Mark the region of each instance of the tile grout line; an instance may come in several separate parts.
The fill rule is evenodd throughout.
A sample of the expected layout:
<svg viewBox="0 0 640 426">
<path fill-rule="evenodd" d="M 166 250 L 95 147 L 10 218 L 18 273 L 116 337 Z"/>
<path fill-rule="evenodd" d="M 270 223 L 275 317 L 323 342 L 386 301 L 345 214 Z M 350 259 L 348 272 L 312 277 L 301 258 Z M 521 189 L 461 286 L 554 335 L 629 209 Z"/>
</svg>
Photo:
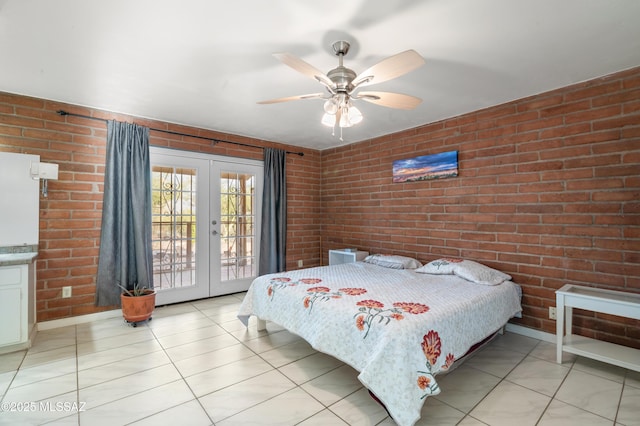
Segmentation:
<svg viewBox="0 0 640 426">
<path fill-rule="evenodd" d="M 200 407 L 209 420 L 211 425 L 215 424 L 213 420 L 210 416 L 208 412 L 202 404 L 199 398 L 195 393 L 178 367 L 176 366 L 174 361 L 167 352 L 167 350 L 158 339 L 158 337 L 154 331 L 150 326 L 149 328 L 156 341 L 160 346 L 172 365 L 180 377 L 180 379 L 189 390 Z M 188 304 L 199 312 L 202 312 L 190 302 Z M 178 406 L 177 404 L 176 406 L 167 408 L 168 409 L 158 412 L 160 413 L 167 410 Z M 146 417 L 145 418 L 148 418 L 159 413 L 155 413 L 151 415 Z M 138 421 L 143 420 L 144 418 L 135 420 Z M 178 405 L 185 404 L 183 403 Z M 212 321 L 212 323 L 216 323 Z"/>
<path fill-rule="evenodd" d="M 465 414 L 460 421 L 462 421 L 467 418 L 471 418 L 484 424 L 485 422 L 472 416 L 471 412 L 476 408 L 505 380 L 509 383 L 519 386 L 525 389 L 532 390 L 516 384 L 506 379 L 507 376 L 512 372 L 526 359 L 539 343 L 539 341 L 535 346 L 525 353 L 526 352 L 513 351 L 518 352 L 524 355 L 521 360 L 516 363 L 503 377 L 496 376 L 492 374 L 476 368 L 471 365 L 469 367 L 474 369 L 491 375 L 499 379 L 499 380 L 474 406 L 469 409 L 468 413 L 463 413 Z M 459 409 L 448 404 L 443 401 L 441 401 L 452 408 L 460 411 Z M 495 339 L 482 349 L 488 348 L 491 343 L 495 343 Z M 478 354 L 473 354 L 474 356 Z"/>
<path fill-rule="evenodd" d="M 221 420 L 221 421 L 239 414 L 243 412 L 266 402 L 286 393 L 291 391 L 293 389 L 299 388 L 303 391 L 308 394 L 304 389 L 303 389 L 296 383 L 286 375 L 280 371 L 278 367 L 275 366 L 268 361 L 250 347 L 246 345 L 244 341 L 242 341 L 223 327 L 221 324 L 212 319 L 211 319 L 213 323 L 220 327 L 228 334 L 249 350 L 256 356 L 269 365 L 272 369 L 272 370 L 262 373 L 252 377 L 217 390 L 211 393 L 227 388 L 236 384 L 244 382 L 268 373 L 272 371 L 276 371 L 280 374 L 284 376 L 287 380 L 293 384 L 293 388 L 280 393 L 260 402 L 245 408 L 237 413 L 236 413 Z M 258 335 L 253 339 L 248 340 L 255 340 L 263 336 Z M 318 401 L 323 407 L 328 408 L 323 404 Z M 272 333 L 267 332 L 265 336 Z M 280 345 L 285 347 L 286 345 Z M 204 408 L 200 402 L 200 405 Z M 316 415 L 317 413 L 312 414 Z M 200 309 L 196 307 L 196 309 Z M 248 329 L 248 325 L 246 328 Z M 292 363 L 288 363 L 287 365 Z M 212 420 L 210 416 L 210 420 Z M 312 395 L 309 396 L 313 397 Z"/>
<path fill-rule="evenodd" d="M 286 393 L 291 391 L 293 389 L 298 389 L 306 394 L 321 405 L 323 409 L 300 421 L 297 424 L 301 423 L 309 419 L 323 411 L 328 410 L 337 417 L 346 423 L 346 420 L 341 417 L 330 408 L 308 392 L 300 385 L 295 382 L 285 374 L 280 371 L 281 367 L 292 364 L 297 361 L 311 356 L 315 354 L 310 354 L 304 357 L 287 363 L 279 367 L 275 366 L 261 355 L 261 353 L 257 352 L 236 337 L 227 330 L 219 323 L 212 319 L 214 323 L 222 328 L 239 342 L 272 368 L 270 371 L 276 371 L 282 375 L 294 385 L 293 388 L 273 396 L 265 400 L 244 409 L 239 412 L 225 418 L 232 417 L 252 408 L 271 400 Z M 339 401 L 359 391 L 362 387 L 344 396 L 339 400 L 330 405 L 334 405 Z M 341 367 L 340 365 L 314 378 L 315 379 L 331 372 Z M 269 335 L 273 333 L 268 332 L 262 336 L 259 335 L 249 340 L 256 340 L 262 337 Z M 269 350 L 274 350 L 290 344 L 290 343 L 275 347 Z M 239 382 L 235 383 L 224 388 L 252 379 L 250 378 Z M 269 373 L 265 372 L 253 377 L 254 378 Z M 321 353 L 314 349 L 315 353 Z M 276 331 L 277 333 L 286 330 Z M 311 381 L 312 379 L 304 383 Z M 200 309 L 196 307 L 196 309 Z"/>
<path fill-rule="evenodd" d="M 76 338 L 76 364 L 78 365 L 77 374 L 77 381 L 76 390 L 79 398 L 81 388 L 79 382 L 79 377 L 80 371 L 79 369 L 78 342 Z M 114 402 L 123 400 L 130 397 L 132 395 L 127 395 L 98 405 L 87 410 L 94 409 Z M 104 381 L 87 387 L 88 388 L 100 385 L 118 380 L 131 375 L 132 374 L 127 375 Z M 177 406 L 177 405 L 165 409 L 129 423 L 128 424 L 134 423 L 143 419 L 149 417 Z M 134 343 L 129 343 L 125 345 L 96 352 L 97 353 L 119 348 L 124 348 L 133 344 L 141 343 L 139 341 Z M 144 392 L 173 383 L 178 382 L 178 380 L 174 380 L 145 390 Z M 113 364 L 123 361 L 124 360 L 119 360 L 93 367 L 92 368 L 102 367 L 106 365 Z M 156 366 L 139 371 L 133 374 L 151 370 L 162 366 Z M 148 325 L 148 321 L 143 325 L 148 328 L 153 335 L 153 339 L 158 340 Z M 78 425 L 81 426 L 80 416 L 78 412 Z M 133 359 L 140 354 L 129 358 L 125 358 L 125 360 Z M 149 352 L 154 353 L 159 351 Z M 159 346 L 163 349 L 162 345 Z M 126 325 L 130 327 L 130 324 Z M 146 340 L 152 340 L 151 338 Z M 142 355 L 148 355 L 148 353 Z M 90 368 L 86 370 L 92 369 Z"/>
<path fill-rule="evenodd" d="M 285 377 L 294 386 L 290 389 L 280 393 L 249 407 L 244 408 L 239 412 L 227 417 L 228 418 L 234 416 L 280 396 L 292 390 L 297 389 L 303 392 L 308 396 L 319 404 L 323 408 L 299 422 L 307 421 L 325 410 L 343 421 L 348 422 L 334 411 L 330 408 L 361 390 L 362 386 L 346 395 L 342 396 L 336 401 L 327 406 L 302 387 L 306 383 L 331 373 L 343 365 L 332 368 L 313 378 L 307 380 L 299 384 L 282 371 L 280 369 L 312 356 L 320 352 L 316 351 L 301 358 L 290 361 L 287 359 L 286 363 L 278 367 L 267 360 L 262 354 L 272 350 L 281 349 L 286 346 L 297 342 L 297 341 L 281 344 L 265 351 L 257 352 L 245 343 L 256 340 L 269 335 L 282 332 L 287 330 L 278 330 L 261 335 L 260 334 L 247 340 L 241 340 L 233 332 L 228 330 L 221 325 L 232 321 L 222 321 L 222 319 L 227 317 L 226 307 L 227 303 L 217 306 L 196 306 L 192 303 L 189 303 L 190 308 L 195 312 L 202 314 L 211 324 L 221 328 L 224 332 L 218 336 L 228 336 L 248 350 L 253 354 L 269 366 L 269 370 L 254 376 L 229 385 L 221 389 L 259 377 L 270 372 L 277 372 Z M 551 396 L 545 394 L 512 381 L 507 378 L 514 370 L 520 366 L 530 357 L 534 359 L 551 363 L 548 357 L 544 357 L 542 352 L 532 355 L 537 347 L 542 341 L 539 342 L 526 352 L 521 352 L 512 348 L 512 343 L 506 346 L 507 341 L 504 346 L 499 346 L 498 349 L 509 349 L 524 355 L 520 360 L 501 377 L 495 375 L 499 380 L 478 402 L 465 413 L 458 409 L 443 401 L 438 401 L 462 414 L 461 422 L 467 419 L 478 420 L 469 414 L 475 409 L 502 383 L 509 383 L 550 398 L 537 420 L 535 424 L 540 423 L 554 401 L 557 401 L 608 421 L 612 420 L 575 405 L 557 399 L 557 395 L 562 387 L 566 382 L 571 372 L 575 371 L 587 374 L 594 374 L 600 378 L 617 383 L 621 383 L 608 377 L 604 369 L 598 373 L 593 373 L 576 367 L 576 360 L 580 358 L 575 358 L 568 367 L 568 370 Z M 205 396 L 220 390 L 220 389 L 206 394 L 201 397 L 197 397 L 194 391 L 187 381 L 187 379 L 179 369 L 174 361 L 169 355 L 165 346 L 160 342 L 160 338 L 147 322 L 146 326 L 152 337 L 141 341 L 137 341 L 113 348 L 109 348 L 103 349 L 95 353 L 106 351 L 119 348 L 126 351 L 127 347 L 147 341 L 153 340 L 160 348 L 168 359 L 168 363 L 161 365 L 167 365 L 171 364 L 178 374 L 179 379 L 160 385 L 154 386 L 152 389 L 172 383 L 176 383 L 181 380 L 184 385 L 189 389 L 189 391 L 207 417 L 211 425 L 215 424 L 200 399 Z M 79 405 L 80 401 L 81 391 L 79 379 L 80 374 L 79 357 L 80 344 L 79 339 L 81 332 L 78 325 L 74 325 L 72 330 L 74 338 L 75 384 L 75 389 L 76 401 Z M 33 367 L 47 364 L 49 359 L 46 355 L 47 352 L 61 349 L 71 345 L 66 345 L 59 347 L 50 347 L 58 343 L 58 336 L 53 335 L 51 339 L 46 338 L 43 346 L 48 349 L 41 351 L 37 350 L 34 354 L 41 354 L 35 359 L 33 359 Z M 8 371 L 13 374 L 7 384 L 0 401 L 4 401 L 16 380 L 20 371 L 22 371 L 29 354 L 30 348 L 22 354 L 19 362 L 11 365 L 17 365 L 17 369 Z M 620 393 L 617 399 L 616 407 L 613 422 L 617 421 L 619 416 L 625 388 L 630 385 L 631 376 L 629 370 L 625 370 L 622 380 Z M 166 411 L 189 403 L 194 400 L 190 400 L 161 410 L 134 421 L 134 423 Z M 74 415 L 69 415 L 55 419 L 47 419 L 45 423 L 60 421 L 60 419 L 71 419 Z M 217 307 L 224 311 L 219 313 L 215 312 L 209 316 L 203 312 L 207 310 L 215 311 Z M 78 425 L 80 425 L 81 411 L 76 411 L 76 420 Z M 384 424 L 390 417 L 386 416 L 380 421 L 375 424 Z M 202 355 L 222 349 L 227 348 L 226 347 L 204 352 Z M 54 395 L 41 398 L 43 401 L 59 395 Z M 27 385 L 35 384 L 46 379 L 40 379 Z M 108 336 L 105 338 L 113 338 L 122 335 L 118 334 L 113 336 Z M 57 357 L 59 354 L 50 353 L 50 357 Z M 207 338 L 198 338 L 194 342 L 204 340 Z M 102 337 L 90 340 L 95 341 L 102 340 Z M 166 317 L 169 318 L 179 314 L 172 314 Z M 117 401 L 127 398 L 123 397 L 115 400 Z M 71 349 L 69 348 L 69 355 L 71 355 Z M 233 362 L 239 361 L 234 358 Z M 127 373 L 124 377 L 131 375 Z M 181 346 L 182 344 L 174 346 L 176 347 Z M 469 368 L 478 369 L 472 366 Z M 39 377 L 36 374 L 32 377 Z M 109 380 L 100 383 L 110 382 Z M 208 325 L 201 328 L 210 327 Z M 42 360 L 38 357 L 42 355 Z M 218 366 L 211 369 L 220 368 Z M 229 304 L 230 305 L 238 302 L 234 302 Z M 67 356 L 66 351 L 63 355 Z M 56 359 L 52 358 L 53 363 Z M 153 369 L 149 368 L 142 371 Z M 220 318 L 220 321 L 214 318 Z M 226 363 L 222 365 L 227 365 L 230 363 Z M 116 343 L 115 341 L 108 344 Z M 179 328 L 179 324 L 175 325 Z M 111 364 L 107 362 L 105 365 Z M 101 403 L 99 406 L 105 405 Z M 110 331 L 105 328 L 104 330 Z M 193 342 L 187 342 L 186 344 Z M 127 359 L 135 358 L 133 357 Z M 346 365 L 339 360 L 344 365 Z"/>
<path fill-rule="evenodd" d="M 264 372 L 252 377 L 229 385 L 212 392 L 202 395 L 202 397 L 229 387 L 268 373 L 271 371 L 277 371 L 277 369 L 265 360 L 256 352 L 241 341 L 213 319 L 205 314 L 200 308 L 192 303 L 189 304 L 198 312 L 202 314 L 204 318 L 207 318 L 212 324 L 221 328 L 228 335 L 236 340 L 240 344 L 241 344 L 261 359 L 272 367 L 272 370 Z M 173 360 L 167 352 L 165 347 L 161 344 L 153 330 L 151 329 L 155 339 L 156 339 L 172 364 L 191 393 L 211 423 L 211 426 L 215 424 L 208 412 L 200 400 L 201 397 L 197 396 L 192 388 L 187 381 L 186 378 L 178 368 Z M 225 365 L 229 365 L 235 361 L 231 361 L 220 366 L 203 371 L 210 371 Z M 232 415 L 236 415 L 241 412 L 260 404 L 264 402 L 264 401 L 246 408 L 239 412 Z M 272 399 L 289 391 L 286 391 L 268 399 Z M 215 350 L 207 352 L 199 355 L 217 351 Z M 288 377 L 284 376 L 289 380 L 291 381 Z M 203 373 L 201 371 L 197 374 Z"/>
</svg>

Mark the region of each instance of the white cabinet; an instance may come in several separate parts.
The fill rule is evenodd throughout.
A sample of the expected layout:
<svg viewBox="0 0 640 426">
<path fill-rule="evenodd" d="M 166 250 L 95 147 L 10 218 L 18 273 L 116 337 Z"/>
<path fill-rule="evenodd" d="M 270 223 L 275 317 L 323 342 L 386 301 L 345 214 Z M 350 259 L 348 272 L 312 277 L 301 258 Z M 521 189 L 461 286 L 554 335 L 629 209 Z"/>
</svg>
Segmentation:
<svg viewBox="0 0 640 426">
<path fill-rule="evenodd" d="M 339 250 L 329 250 L 329 265 L 334 265 L 346 263 L 351 263 L 364 260 L 369 253 L 365 251 L 361 251 L 357 250 L 355 251 L 348 249 L 341 249 Z"/>
<path fill-rule="evenodd" d="M 27 263 L 0 266 L 0 325 L 0 353 L 23 349 L 29 346 L 35 326 L 35 264 L 32 260 Z"/>
<path fill-rule="evenodd" d="M 640 371 L 640 350 L 594 339 L 572 334 L 572 314 L 573 308 L 577 308 L 635 319 L 640 319 L 640 295 L 631 293 L 566 284 L 560 289 L 556 291 L 557 317 L 557 362 L 561 364 L 563 351 L 609 363 L 632 370 Z"/>
</svg>

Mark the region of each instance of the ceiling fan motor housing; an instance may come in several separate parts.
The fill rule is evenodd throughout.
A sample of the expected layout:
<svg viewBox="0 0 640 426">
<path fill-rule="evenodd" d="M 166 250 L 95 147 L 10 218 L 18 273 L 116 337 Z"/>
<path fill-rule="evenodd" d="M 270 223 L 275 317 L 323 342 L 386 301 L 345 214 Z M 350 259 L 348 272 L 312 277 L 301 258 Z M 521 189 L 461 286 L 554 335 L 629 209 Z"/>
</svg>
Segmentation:
<svg viewBox="0 0 640 426">
<path fill-rule="evenodd" d="M 357 75 L 354 71 L 343 66 L 343 56 L 349 52 L 350 44 L 346 41 L 335 41 L 332 46 L 336 56 L 339 58 L 339 66 L 331 70 L 327 73 L 327 77 L 334 83 L 337 92 L 351 92 L 354 88 L 352 84 L 351 84 Z"/>
<path fill-rule="evenodd" d="M 328 78 L 335 84 L 336 91 L 341 92 L 350 92 L 353 90 L 353 86 L 351 83 L 355 78 L 357 74 L 352 70 L 343 66 L 338 66 L 337 68 L 330 70 L 327 74 Z"/>
</svg>

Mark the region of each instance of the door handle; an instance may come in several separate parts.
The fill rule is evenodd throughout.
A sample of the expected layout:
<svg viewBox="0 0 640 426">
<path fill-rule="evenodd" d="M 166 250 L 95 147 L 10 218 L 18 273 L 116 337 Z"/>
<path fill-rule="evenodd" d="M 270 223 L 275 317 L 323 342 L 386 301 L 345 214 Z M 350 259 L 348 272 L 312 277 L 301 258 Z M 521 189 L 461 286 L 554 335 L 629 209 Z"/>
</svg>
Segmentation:
<svg viewBox="0 0 640 426">
<path fill-rule="evenodd" d="M 213 230 L 212 233 L 212 235 L 216 235 L 219 233 L 215 230 Z"/>
</svg>

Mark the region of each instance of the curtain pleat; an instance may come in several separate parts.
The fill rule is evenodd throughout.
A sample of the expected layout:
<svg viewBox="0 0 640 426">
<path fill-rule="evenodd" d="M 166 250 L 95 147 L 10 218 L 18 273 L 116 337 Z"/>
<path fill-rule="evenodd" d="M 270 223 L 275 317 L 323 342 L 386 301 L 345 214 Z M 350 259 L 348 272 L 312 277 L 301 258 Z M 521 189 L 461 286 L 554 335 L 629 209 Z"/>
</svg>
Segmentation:
<svg viewBox="0 0 640 426">
<path fill-rule="evenodd" d="M 259 275 L 284 271 L 286 267 L 286 230 L 287 216 L 286 211 L 287 207 L 286 196 L 286 152 L 280 149 L 264 148 L 264 170 L 261 231 L 260 246 Z"/>
<path fill-rule="evenodd" d="M 104 193 L 96 297 L 96 306 L 120 305 L 120 285 L 131 290 L 135 284 L 153 289 L 153 265 L 151 239 L 151 187 L 149 141 L 149 129 L 140 125 L 109 120 L 107 124 L 107 148 L 105 170 Z"/>
</svg>

